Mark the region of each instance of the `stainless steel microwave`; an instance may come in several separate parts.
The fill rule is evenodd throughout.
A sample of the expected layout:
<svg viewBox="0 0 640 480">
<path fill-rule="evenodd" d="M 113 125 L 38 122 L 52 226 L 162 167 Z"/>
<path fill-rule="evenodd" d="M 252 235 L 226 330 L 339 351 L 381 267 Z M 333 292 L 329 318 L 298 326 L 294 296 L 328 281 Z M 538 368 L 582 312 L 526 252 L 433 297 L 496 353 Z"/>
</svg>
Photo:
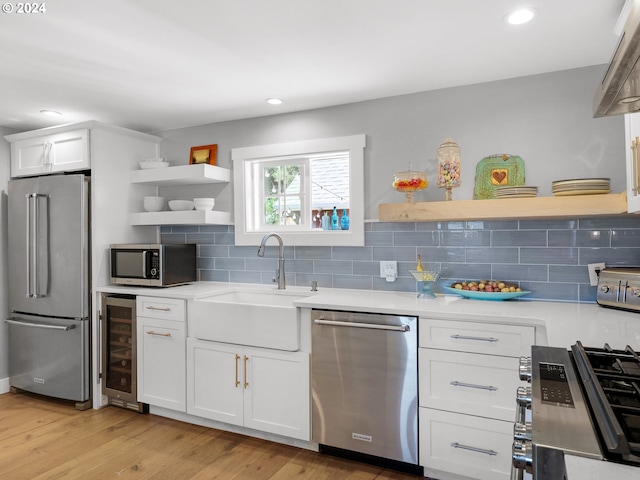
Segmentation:
<svg viewBox="0 0 640 480">
<path fill-rule="evenodd" d="M 121 285 L 164 287 L 178 285 L 196 281 L 197 277 L 196 256 L 196 244 L 111 244 L 110 249 L 110 280 L 112 284 Z"/>
</svg>

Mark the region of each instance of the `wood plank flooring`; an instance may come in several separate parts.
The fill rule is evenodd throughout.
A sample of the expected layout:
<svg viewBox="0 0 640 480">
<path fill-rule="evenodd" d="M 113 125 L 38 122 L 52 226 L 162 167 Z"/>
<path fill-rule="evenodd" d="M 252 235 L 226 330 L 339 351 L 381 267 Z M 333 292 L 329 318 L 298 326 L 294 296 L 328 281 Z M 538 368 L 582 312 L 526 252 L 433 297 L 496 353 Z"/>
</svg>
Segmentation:
<svg viewBox="0 0 640 480">
<path fill-rule="evenodd" d="M 144 415 L 113 407 L 96 410 L 77 411 L 71 403 L 53 400 L 25 393 L 7 393 L 0 396 L 0 477 L 15 480 L 90 479 L 199 480 L 312 480 L 400 480 L 419 479 L 423 477 L 333 457 L 306 450 L 240 435 L 185 423 L 153 415 Z"/>
</svg>

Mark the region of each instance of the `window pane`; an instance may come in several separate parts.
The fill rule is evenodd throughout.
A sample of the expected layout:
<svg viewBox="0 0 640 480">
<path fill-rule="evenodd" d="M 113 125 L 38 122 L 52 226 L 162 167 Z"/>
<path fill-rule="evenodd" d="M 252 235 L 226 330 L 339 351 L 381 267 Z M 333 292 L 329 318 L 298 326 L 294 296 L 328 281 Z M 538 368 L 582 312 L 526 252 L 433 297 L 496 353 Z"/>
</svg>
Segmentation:
<svg viewBox="0 0 640 480">
<path fill-rule="evenodd" d="M 326 210 L 331 217 L 334 206 L 340 213 L 345 209 L 349 210 L 350 206 L 349 181 L 349 152 L 331 152 L 333 153 L 317 156 L 311 159 L 311 184 L 312 192 L 311 207 L 314 215 L 322 217 Z"/>
<path fill-rule="evenodd" d="M 270 195 L 276 195 L 281 193 L 281 166 L 270 166 L 264 168 L 264 190 L 265 196 Z"/>
</svg>

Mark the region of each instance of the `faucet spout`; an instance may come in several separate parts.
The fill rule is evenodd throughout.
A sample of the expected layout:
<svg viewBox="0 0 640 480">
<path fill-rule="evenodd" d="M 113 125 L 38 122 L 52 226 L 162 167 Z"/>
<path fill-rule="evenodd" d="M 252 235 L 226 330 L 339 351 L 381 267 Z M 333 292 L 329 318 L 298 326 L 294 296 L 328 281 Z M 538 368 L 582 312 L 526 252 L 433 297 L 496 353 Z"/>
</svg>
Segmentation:
<svg viewBox="0 0 640 480">
<path fill-rule="evenodd" d="M 279 244 L 278 267 L 276 271 L 276 275 L 273 282 L 277 282 L 278 289 L 286 289 L 285 267 L 284 248 L 284 244 L 281 236 L 276 233 L 272 232 L 267 234 L 262 238 L 257 254 L 259 257 L 263 257 L 264 255 L 266 243 L 270 237 L 275 237 Z"/>
</svg>

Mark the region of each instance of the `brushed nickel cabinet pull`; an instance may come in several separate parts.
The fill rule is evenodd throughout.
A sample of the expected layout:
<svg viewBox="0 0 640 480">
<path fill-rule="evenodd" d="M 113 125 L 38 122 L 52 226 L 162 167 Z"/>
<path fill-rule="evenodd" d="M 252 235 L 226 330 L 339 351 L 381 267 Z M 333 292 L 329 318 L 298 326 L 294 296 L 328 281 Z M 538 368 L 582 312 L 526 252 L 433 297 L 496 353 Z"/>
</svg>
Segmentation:
<svg viewBox="0 0 640 480">
<path fill-rule="evenodd" d="M 455 386 L 486 390 L 493 391 L 497 391 L 498 387 L 473 384 L 465 383 L 456 381 L 452 381 L 449 385 Z"/>
<path fill-rule="evenodd" d="M 488 455 L 495 456 L 499 453 L 491 449 L 484 449 L 465 445 L 457 442 L 454 442 L 450 444 L 451 447 L 471 451 Z"/>
<path fill-rule="evenodd" d="M 498 338 L 492 337 L 483 337 L 471 336 L 467 336 L 456 334 L 450 336 L 450 338 L 454 339 L 469 340 L 484 341 L 489 342 L 498 342 L 499 340 Z"/>
</svg>

